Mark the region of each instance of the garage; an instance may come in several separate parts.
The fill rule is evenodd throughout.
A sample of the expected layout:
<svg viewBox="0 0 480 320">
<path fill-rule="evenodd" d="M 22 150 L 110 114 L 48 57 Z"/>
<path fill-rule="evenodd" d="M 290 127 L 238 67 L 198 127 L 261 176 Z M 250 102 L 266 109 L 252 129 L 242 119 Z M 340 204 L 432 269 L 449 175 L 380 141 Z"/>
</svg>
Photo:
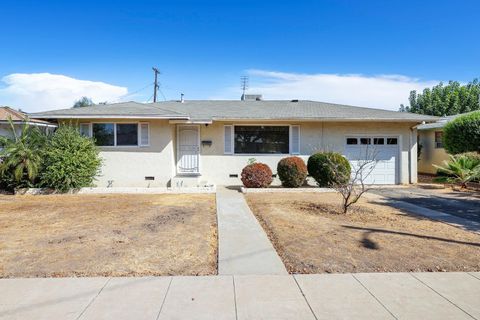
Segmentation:
<svg viewBox="0 0 480 320">
<path fill-rule="evenodd" d="M 364 174 L 370 173 L 366 178 L 364 182 L 367 184 L 395 184 L 399 183 L 398 170 L 399 138 L 395 136 L 349 136 L 345 138 L 345 156 L 350 162 L 353 170 L 366 161 L 373 159 L 376 161 L 372 165 L 365 168 Z"/>
</svg>

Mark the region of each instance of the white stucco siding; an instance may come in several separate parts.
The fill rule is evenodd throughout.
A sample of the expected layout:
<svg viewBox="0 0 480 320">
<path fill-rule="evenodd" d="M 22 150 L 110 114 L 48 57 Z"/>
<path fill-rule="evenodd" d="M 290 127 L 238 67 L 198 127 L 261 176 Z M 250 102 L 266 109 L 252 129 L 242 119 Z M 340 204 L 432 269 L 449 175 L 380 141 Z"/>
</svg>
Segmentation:
<svg viewBox="0 0 480 320">
<path fill-rule="evenodd" d="M 174 126 L 169 124 L 167 120 L 154 120 L 144 121 L 140 121 L 149 123 L 150 137 L 150 145 L 146 147 L 133 146 L 131 147 L 100 147 L 100 156 L 103 161 L 100 174 L 95 182 L 96 187 L 165 187 L 169 184 L 171 179 L 175 174 L 174 151 Z M 137 121 L 119 120 L 110 120 L 106 121 L 92 120 L 83 120 L 80 122 L 104 122 L 127 123 L 134 123 Z M 154 177 L 154 180 L 146 180 L 145 177 Z"/>
<path fill-rule="evenodd" d="M 424 173 L 435 174 L 437 170 L 433 165 L 442 165 L 444 161 L 450 159 L 444 148 L 435 148 L 435 131 L 441 131 L 441 129 L 433 129 L 431 130 L 418 130 L 419 141 L 418 142 L 422 147 L 420 158 L 418 162 L 418 172 Z"/>
<path fill-rule="evenodd" d="M 343 154 L 345 150 L 345 137 L 349 135 L 378 135 L 399 136 L 399 158 L 397 163 L 399 173 L 398 182 L 407 185 L 412 177 L 412 182 L 416 182 L 416 171 L 411 176 L 409 169 L 410 129 L 415 123 L 367 123 L 363 122 L 339 123 L 327 122 L 323 123 L 307 122 L 300 123 L 296 122 L 275 122 L 275 124 L 283 124 L 300 125 L 300 157 L 307 160 L 310 155 L 318 151 L 336 151 Z M 212 146 L 201 146 L 200 170 L 204 179 L 217 184 L 241 184 L 240 179 L 228 177 L 232 174 L 236 174 L 240 177 L 241 171 L 250 158 L 254 158 L 259 162 L 265 163 L 271 167 L 272 171 L 276 174 L 276 167 L 279 160 L 289 155 L 224 155 L 223 150 L 223 131 L 224 125 L 237 124 L 241 123 L 216 122 L 207 126 L 201 125 L 201 140 L 212 140 Z M 412 150 L 416 153 L 415 149 L 412 145 Z"/>
</svg>

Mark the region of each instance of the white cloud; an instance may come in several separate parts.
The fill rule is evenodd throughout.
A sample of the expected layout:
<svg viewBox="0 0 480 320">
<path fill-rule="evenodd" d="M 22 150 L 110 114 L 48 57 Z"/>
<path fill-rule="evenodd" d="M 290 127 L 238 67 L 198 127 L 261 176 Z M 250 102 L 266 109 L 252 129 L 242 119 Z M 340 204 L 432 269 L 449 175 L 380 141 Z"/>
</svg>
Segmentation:
<svg viewBox="0 0 480 320">
<path fill-rule="evenodd" d="M 289 73 L 260 70 L 246 70 L 250 76 L 250 86 L 249 93 L 258 93 L 263 94 L 264 99 L 301 99 L 378 108 L 393 110 L 398 110 L 400 104 L 408 104 L 408 97 L 411 90 L 421 91 L 438 83 L 438 81 L 422 81 L 418 79 L 396 74 L 388 75 L 367 76 L 359 74 L 307 74 Z M 228 87 L 217 98 L 239 98 L 239 87 Z"/>
<path fill-rule="evenodd" d="M 75 79 L 64 75 L 45 73 L 34 73 L 30 74 L 16 73 L 2 77 L 1 81 L 5 84 L 5 88 L 0 88 L 0 105 L 7 105 L 22 109 L 27 112 L 34 112 L 65 108 L 70 108 L 74 102 L 83 96 L 87 96 L 95 102 L 111 101 L 118 100 L 129 92 L 126 87 L 115 86 L 102 82 Z"/>
</svg>

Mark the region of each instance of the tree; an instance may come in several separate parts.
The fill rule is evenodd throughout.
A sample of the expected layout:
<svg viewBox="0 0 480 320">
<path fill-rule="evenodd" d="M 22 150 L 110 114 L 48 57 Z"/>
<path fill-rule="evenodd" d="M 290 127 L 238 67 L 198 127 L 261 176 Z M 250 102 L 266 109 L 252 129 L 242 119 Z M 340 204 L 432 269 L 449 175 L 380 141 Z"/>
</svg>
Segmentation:
<svg viewBox="0 0 480 320">
<path fill-rule="evenodd" d="M 0 187 L 11 190 L 21 187 L 32 187 L 36 184 L 42 165 L 42 151 L 48 137 L 36 127 L 30 127 L 26 122 L 21 129 L 20 134 L 16 132 L 13 122 L 9 119 L 11 131 L 11 137 L 0 137 L 0 169 Z"/>
<path fill-rule="evenodd" d="M 480 111 L 476 111 L 458 117 L 449 122 L 444 126 L 443 133 L 443 143 L 446 151 L 451 154 L 457 154 L 467 152 L 480 152 Z"/>
<path fill-rule="evenodd" d="M 427 88 L 423 90 L 423 93 L 419 94 L 414 90 L 410 92 L 409 100 L 410 106 L 401 105 L 398 111 L 403 111 L 436 116 L 445 116 L 468 112 L 480 109 L 479 99 L 480 91 L 480 83 L 478 79 L 474 79 L 473 81 L 465 85 L 463 85 L 456 81 L 449 81 L 447 85 L 442 82 L 432 88 Z"/>
<path fill-rule="evenodd" d="M 78 100 L 74 103 L 73 108 L 87 107 L 93 105 L 94 105 L 93 100 L 85 96 L 82 97 L 82 98 Z"/>
<path fill-rule="evenodd" d="M 91 186 L 96 176 L 99 172 L 101 162 L 98 149 L 95 145 L 93 139 L 82 136 L 76 127 L 72 125 L 61 125 L 47 143 L 44 154 L 44 169 L 40 179 L 43 186 L 64 192 L 74 189 Z"/>
<path fill-rule="evenodd" d="M 378 153 L 374 150 L 366 148 L 365 153 L 365 157 L 359 157 L 366 160 L 359 160 L 354 167 L 353 165 L 351 176 L 349 180 L 344 180 L 344 169 L 338 162 L 330 161 L 330 166 L 332 174 L 337 177 L 331 187 L 339 193 L 342 197 L 342 210 L 343 214 L 347 214 L 350 207 L 359 201 L 363 194 L 370 190 L 370 188 L 365 182 L 367 178 L 371 175 L 377 163 L 376 157 Z"/>
</svg>

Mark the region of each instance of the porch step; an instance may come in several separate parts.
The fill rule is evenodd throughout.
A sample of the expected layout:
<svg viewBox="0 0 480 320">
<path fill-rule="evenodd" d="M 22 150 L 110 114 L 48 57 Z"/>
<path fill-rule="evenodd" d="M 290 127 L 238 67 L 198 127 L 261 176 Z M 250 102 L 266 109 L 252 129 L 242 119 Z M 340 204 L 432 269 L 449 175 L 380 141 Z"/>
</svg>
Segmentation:
<svg viewBox="0 0 480 320">
<path fill-rule="evenodd" d="M 203 178 L 199 175 L 178 175 L 174 177 L 173 177 L 171 181 L 171 188 L 182 188 L 203 187 L 209 187 L 214 185 L 210 183 Z"/>
</svg>

